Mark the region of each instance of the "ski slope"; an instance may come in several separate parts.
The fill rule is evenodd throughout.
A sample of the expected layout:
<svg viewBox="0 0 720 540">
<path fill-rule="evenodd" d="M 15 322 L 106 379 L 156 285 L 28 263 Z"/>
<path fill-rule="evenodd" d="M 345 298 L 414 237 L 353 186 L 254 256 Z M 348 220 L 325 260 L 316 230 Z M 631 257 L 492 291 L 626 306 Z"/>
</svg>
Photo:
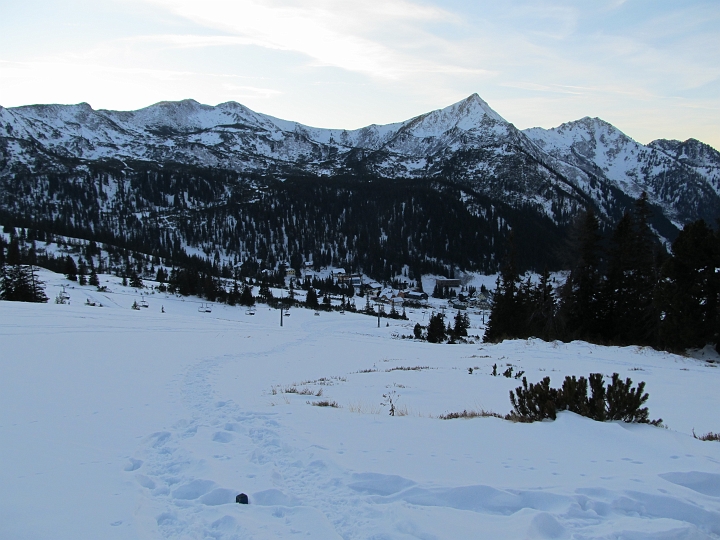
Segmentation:
<svg viewBox="0 0 720 540">
<path fill-rule="evenodd" d="M 720 538 L 720 443 L 695 440 L 690 433 L 719 432 L 717 388 L 720 381 L 717 363 L 638 348 L 607 348 L 579 342 L 568 344 L 518 340 L 501 344 L 435 345 L 394 337 L 412 333 L 413 324 L 429 316 L 416 309 L 410 321 L 378 322 L 369 316 L 293 309 L 280 328 L 279 312 L 260 305 L 253 317 L 242 308 L 214 304 L 211 314 L 198 312 L 200 300 L 144 291 L 148 309 L 129 309 L 142 293 L 120 286 L 115 277 L 100 277 L 112 293 L 98 293 L 91 287 L 68 288 L 70 305 L 0 303 L 0 539 L 277 539 L 516 539 L 535 538 L 667 540 Z M 440 414 L 481 408 L 504 414 L 511 410 L 508 394 L 520 381 L 491 375 L 493 364 L 523 370 L 531 383 L 547 375 L 557 387 L 565 376 L 616 372 L 647 383 L 651 419 L 662 417 L 669 428 L 596 422 L 566 412 L 555 421 L 521 425 L 494 418 L 440 420 Z M 42 271 L 52 303 L 65 279 Z M 400 416 L 389 416 L 384 396 L 391 392 Z M 311 406 L 308 401 L 336 401 L 339 408 Z M 249 506 L 233 503 L 240 491 L 249 495 Z M 476 315 L 470 334 L 483 332 Z M 104 307 L 84 305 L 87 299 Z"/>
</svg>

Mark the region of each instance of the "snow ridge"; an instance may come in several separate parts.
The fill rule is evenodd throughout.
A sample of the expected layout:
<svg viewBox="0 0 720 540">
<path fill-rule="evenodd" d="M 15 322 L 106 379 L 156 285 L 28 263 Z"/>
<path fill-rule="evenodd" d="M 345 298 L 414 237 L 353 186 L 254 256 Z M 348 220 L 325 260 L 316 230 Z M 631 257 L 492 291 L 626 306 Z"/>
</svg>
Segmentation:
<svg viewBox="0 0 720 540">
<path fill-rule="evenodd" d="M 711 221 L 720 213 L 720 153 L 698 141 L 656 141 L 644 147 L 602 119 L 586 117 L 551 129 L 533 128 L 521 131 L 501 117 L 476 93 L 459 102 L 402 122 L 350 130 L 316 128 L 258 113 L 234 101 L 211 106 L 189 99 L 176 102 L 161 102 L 136 111 L 93 110 L 89 104 L 65 105 L 33 105 L 0 110 L 0 179 L 21 169 L 37 172 L 67 168 L 67 158 L 84 163 L 101 160 L 170 162 L 256 174 L 284 176 L 297 173 L 324 176 L 361 172 L 387 178 L 439 178 L 455 182 L 515 206 L 532 206 L 558 223 L 591 203 L 602 216 L 613 216 L 617 193 L 635 199 L 642 191 L 678 227 L 700 216 Z"/>
</svg>

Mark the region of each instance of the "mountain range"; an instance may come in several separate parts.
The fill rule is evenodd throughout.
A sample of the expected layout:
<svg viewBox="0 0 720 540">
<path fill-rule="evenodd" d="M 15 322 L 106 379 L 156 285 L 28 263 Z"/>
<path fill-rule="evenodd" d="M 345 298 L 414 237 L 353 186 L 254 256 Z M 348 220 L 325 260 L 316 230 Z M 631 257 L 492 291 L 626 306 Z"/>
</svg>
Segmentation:
<svg viewBox="0 0 720 540">
<path fill-rule="evenodd" d="M 212 107 L 190 100 L 163 102 L 135 111 L 94 110 L 90 105 L 34 105 L 0 109 L 0 219 L 84 230 L 88 236 L 102 231 L 122 236 L 131 213 L 146 226 L 151 214 L 159 230 L 178 234 L 178 219 L 222 208 L 225 223 L 235 226 L 242 215 L 227 206 L 240 203 L 247 210 L 272 193 L 276 200 L 283 184 L 314 183 L 329 188 L 372 183 L 374 197 L 393 184 L 403 186 L 398 201 L 422 186 L 486 224 L 493 217 L 498 234 L 514 228 L 513 220 L 523 217 L 516 229 L 523 231 L 538 227 L 553 231 L 547 245 L 558 245 L 568 225 L 581 209 L 592 208 L 606 225 L 615 222 L 643 191 L 655 211 L 653 225 L 659 237 L 671 241 L 684 224 L 701 218 L 712 223 L 720 216 L 720 152 L 699 141 L 656 140 L 644 146 L 601 119 L 586 117 L 551 129 L 535 128 L 520 130 L 499 115 L 475 93 L 459 103 L 397 123 L 350 130 L 316 128 L 254 112 L 241 104 L 229 102 Z M 222 241 L 209 235 L 198 240 L 184 233 L 179 240 L 183 247 L 214 251 Z M 461 264 L 486 269 L 498 250 L 490 250 L 482 257 Z M 416 257 L 460 264 L 441 254 L 410 250 Z M 245 248 L 239 250 L 241 258 L 258 255 Z M 338 245 L 320 248 L 337 256 Z M 494 232 L 477 240 L 495 242 Z M 545 262 L 531 258 L 526 263 L 532 267 Z M 312 258 L 311 250 L 302 250 L 302 259 Z M 233 252 L 226 250 L 219 257 L 228 257 Z"/>
</svg>

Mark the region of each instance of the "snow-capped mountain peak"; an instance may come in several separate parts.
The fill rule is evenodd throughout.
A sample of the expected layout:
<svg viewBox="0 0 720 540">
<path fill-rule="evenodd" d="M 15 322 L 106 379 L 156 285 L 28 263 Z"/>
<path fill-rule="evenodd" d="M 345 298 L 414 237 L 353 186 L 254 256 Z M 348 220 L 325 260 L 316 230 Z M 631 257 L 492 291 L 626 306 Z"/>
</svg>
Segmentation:
<svg viewBox="0 0 720 540">
<path fill-rule="evenodd" d="M 211 106 L 190 99 L 174 102 L 165 101 L 134 111 L 94 110 L 89 104 L 65 105 L 33 105 L 0 110 L 0 179 L 22 169 L 34 174 L 50 170 L 63 170 L 98 160 L 118 159 L 127 162 L 172 163 L 255 174 L 284 176 L 296 174 L 327 176 L 361 173 L 384 178 L 443 178 L 515 205 L 530 205 L 560 224 L 579 208 L 592 204 L 607 217 L 614 211 L 611 190 L 636 198 L 643 191 L 677 225 L 702 216 L 712 221 L 720 211 L 720 153 L 697 141 L 656 141 L 645 147 L 600 118 L 585 117 L 550 129 L 535 128 L 519 131 L 492 109 L 479 95 L 473 94 L 456 103 L 400 122 L 351 130 L 316 128 L 258 113 L 234 101 Z"/>
</svg>

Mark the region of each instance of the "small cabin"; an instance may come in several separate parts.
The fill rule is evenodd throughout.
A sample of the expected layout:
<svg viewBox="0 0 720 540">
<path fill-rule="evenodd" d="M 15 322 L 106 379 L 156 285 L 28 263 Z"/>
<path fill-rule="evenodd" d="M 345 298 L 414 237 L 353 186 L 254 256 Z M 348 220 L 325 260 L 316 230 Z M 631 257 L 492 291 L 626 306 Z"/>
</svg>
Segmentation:
<svg viewBox="0 0 720 540">
<path fill-rule="evenodd" d="M 424 292 L 418 291 L 408 291 L 403 293 L 404 297 L 409 300 L 418 301 L 428 301 L 428 294 Z"/>
</svg>

